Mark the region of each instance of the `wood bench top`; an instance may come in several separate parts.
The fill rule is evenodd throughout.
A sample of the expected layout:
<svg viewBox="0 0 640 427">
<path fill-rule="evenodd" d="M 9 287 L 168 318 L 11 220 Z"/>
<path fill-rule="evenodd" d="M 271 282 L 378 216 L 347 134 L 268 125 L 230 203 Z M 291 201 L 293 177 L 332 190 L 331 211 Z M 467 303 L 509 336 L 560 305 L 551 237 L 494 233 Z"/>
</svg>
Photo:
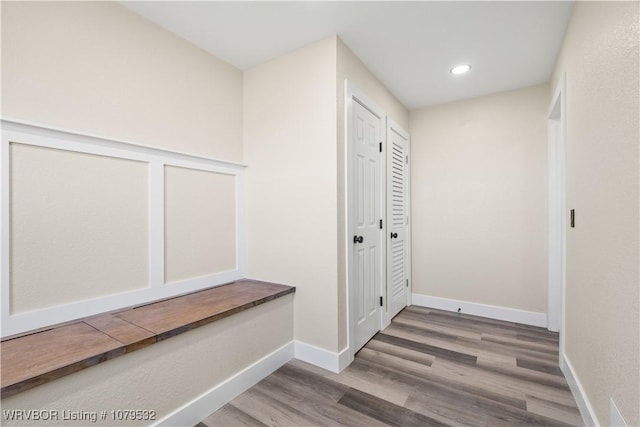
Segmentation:
<svg viewBox="0 0 640 427">
<path fill-rule="evenodd" d="M 202 290 L 193 293 L 116 312 L 101 314 L 26 335 L 8 338 L 1 343 L 1 362 L 0 367 L 1 397 L 5 398 L 61 377 L 144 347 L 294 292 L 294 287 L 252 280 L 241 280 L 232 283 Z"/>
</svg>

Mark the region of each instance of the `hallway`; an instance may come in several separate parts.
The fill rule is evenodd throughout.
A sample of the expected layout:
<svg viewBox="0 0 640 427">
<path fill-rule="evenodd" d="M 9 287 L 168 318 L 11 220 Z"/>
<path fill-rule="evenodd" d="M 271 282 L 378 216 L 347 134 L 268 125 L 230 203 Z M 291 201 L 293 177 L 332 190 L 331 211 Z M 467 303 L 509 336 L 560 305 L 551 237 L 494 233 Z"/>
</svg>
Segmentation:
<svg viewBox="0 0 640 427">
<path fill-rule="evenodd" d="M 495 426 L 529 425 L 542 426 L 583 425 L 576 404 L 567 384 L 558 367 L 558 335 L 541 328 L 421 307 L 411 306 L 402 311 L 385 330 L 379 333 L 357 354 L 354 362 L 340 374 L 334 374 L 295 359 L 199 423 L 198 427 L 245 425 L 387 425 L 410 426 L 442 425 Z"/>
</svg>

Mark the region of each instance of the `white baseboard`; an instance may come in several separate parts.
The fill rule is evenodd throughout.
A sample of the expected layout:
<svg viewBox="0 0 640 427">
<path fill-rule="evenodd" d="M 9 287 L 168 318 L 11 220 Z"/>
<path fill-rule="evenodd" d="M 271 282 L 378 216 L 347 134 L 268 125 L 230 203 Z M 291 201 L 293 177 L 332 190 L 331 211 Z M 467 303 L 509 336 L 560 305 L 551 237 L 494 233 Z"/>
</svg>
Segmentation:
<svg viewBox="0 0 640 427">
<path fill-rule="evenodd" d="M 527 311 L 498 306 L 489 305 L 445 298 L 435 297 L 413 293 L 412 296 L 412 304 L 417 306 L 428 307 L 455 312 L 460 308 L 462 313 L 495 319 L 513 322 L 540 327 L 547 327 L 547 314 L 545 313 Z"/>
<path fill-rule="evenodd" d="M 583 420 L 587 427 L 604 425 L 599 422 L 583 388 L 577 376 L 576 375 L 572 365 L 566 355 L 563 353 L 560 367 L 565 377 L 576 402 Z"/>
<path fill-rule="evenodd" d="M 224 405 L 275 371 L 293 358 L 295 346 L 293 340 L 234 375 L 157 422 L 155 426 L 193 426 Z"/>
<path fill-rule="evenodd" d="M 610 407 L 610 416 L 609 427 L 628 427 L 628 423 L 625 420 L 620 411 L 615 403 L 612 398 L 609 399 Z"/>
<path fill-rule="evenodd" d="M 338 353 L 334 352 L 299 341 L 295 341 L 295 358 L 333 372 L 338 373 L 348 366 L 350 362 L 348 348 L 344 349 Z"/>
</svg>

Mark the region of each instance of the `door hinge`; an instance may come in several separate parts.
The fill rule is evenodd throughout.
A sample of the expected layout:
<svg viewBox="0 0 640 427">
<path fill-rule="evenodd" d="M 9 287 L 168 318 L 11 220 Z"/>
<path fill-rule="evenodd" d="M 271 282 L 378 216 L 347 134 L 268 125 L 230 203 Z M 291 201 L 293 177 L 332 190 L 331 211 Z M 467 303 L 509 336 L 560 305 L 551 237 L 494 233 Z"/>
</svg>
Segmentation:
<svg viewBox="0 0 640 427">
<path fill-rule="evenodd" d="M 410 280 L 406 279 L 406 286 L 409 287 L 409 281 Z"/>
<path fill-rule="evenodd" d="M 379 152 L 382 153 L 382 142 L 380 142 L 379 145 Z"/>
<path fill-rule="evenodd" d="M 409 158 L 408 155 L 404 156 L 406 157 L 406 164 L 410 163 L 409 162 Z"/>
<path fill-rule="evenodd" d="M 379 228 L 382 229 L 383 229 L 383 221 L 381 218 L 379 221 Z"/>
<path fill-rule="evenodd" d="M 382 308 L 383 304 L 383 298 L 384 297 L 380 296 L 380 305 Z"/>
<path fill-rule="evenodd" d="M 575 209 L 571 209 L 570 212 L 570 226 L 571 228 L 575 228 Z"/>
</svg>

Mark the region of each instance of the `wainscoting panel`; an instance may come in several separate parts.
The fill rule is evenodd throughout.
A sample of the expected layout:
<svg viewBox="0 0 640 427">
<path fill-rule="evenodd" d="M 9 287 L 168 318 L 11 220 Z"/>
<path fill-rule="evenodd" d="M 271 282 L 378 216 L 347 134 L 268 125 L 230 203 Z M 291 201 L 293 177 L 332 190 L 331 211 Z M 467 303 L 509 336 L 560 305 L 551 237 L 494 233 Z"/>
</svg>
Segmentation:
<svg viewBox="0 0 640 427">
<path fill-rule="evenodd" d="M 3 337 L 103 312 L 139 304 L 229 282 L 244 277 L 245 254 L 244 193 L 244 165 L 192 155 L 12 121 L 3 120 L 0 153 L 0 271 L 2 298 L 2 333 Z"/>
</svg>

